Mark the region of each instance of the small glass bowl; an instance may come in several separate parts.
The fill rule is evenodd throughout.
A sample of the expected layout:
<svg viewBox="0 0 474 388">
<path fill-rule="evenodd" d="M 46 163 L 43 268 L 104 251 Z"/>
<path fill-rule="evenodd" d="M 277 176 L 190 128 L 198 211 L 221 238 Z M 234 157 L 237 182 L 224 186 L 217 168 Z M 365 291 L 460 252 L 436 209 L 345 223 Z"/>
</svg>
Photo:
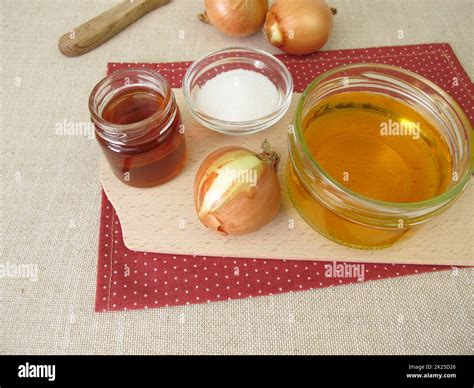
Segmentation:
<svg viewBox="0 0 474 388">
<path fill-rule="evenodd" d="M 247 135 L 261 131 L 273 125 L 281 119 L 287 111 L 290 105 L 293 91 L 293 81 L 291 75 L 285 65 L 274 56 L 262 50 L 235 47 L 221 50 L 207 55 L 196 61 L 188 68 L 183 81 L 183 92 L 185 100 L 193 116 L 199 123 L 208 128 L 218 132 L 230 135 Z M 209 80 L 221 73 L 237 69 L 241 69 L 254 71 L 264 75 L 274 83 L 279 95 L 278 107 L 270 114 L 254 120 L 236 122 L 222 120 L 212 117 L 201 111 L 199 109 L 193 98 L 196 88 L 200 88 Z"/>
</svg>

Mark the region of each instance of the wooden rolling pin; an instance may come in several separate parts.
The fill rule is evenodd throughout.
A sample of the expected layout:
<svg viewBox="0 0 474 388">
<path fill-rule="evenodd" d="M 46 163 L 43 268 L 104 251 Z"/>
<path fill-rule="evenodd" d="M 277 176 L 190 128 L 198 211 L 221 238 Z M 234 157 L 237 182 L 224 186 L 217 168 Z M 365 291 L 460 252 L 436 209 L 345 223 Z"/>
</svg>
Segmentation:
<svg viewBox="0 0 474 388">
<path fill-rule="evenodd" d="M 59 49 L 64 55 L 72 57 L 81 55 L 88 52 L 97 47 L 124 29 L 142 16 L 155 9 L 168 3 L 171 0 L 126 0 L 81 25 L 65 34 L 59 40 Z"/>
</svg>

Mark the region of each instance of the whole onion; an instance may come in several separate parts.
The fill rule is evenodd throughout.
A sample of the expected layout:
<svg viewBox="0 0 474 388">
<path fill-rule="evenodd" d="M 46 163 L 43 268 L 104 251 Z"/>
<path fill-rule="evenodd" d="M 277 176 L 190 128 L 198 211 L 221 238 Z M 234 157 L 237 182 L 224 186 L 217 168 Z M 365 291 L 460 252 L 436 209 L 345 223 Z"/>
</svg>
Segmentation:
<svg viewBox="0 0 474 388">
<path fill-rule="evenodd" d="M 270 43 L 279 48 L 287 53 L 299 55 L 312 53 L 320 49 L 328 40 L 333 28 L 333 16 L 337 11 L 329 7 L 324 0 L 276 0 L 272 5 L 266 17 L 264 27 L 264 31 Z"/>
<path fill-rule="evenodd" d="M 196 211 L 201 222 L 207 227 L 223 234 L 235 235 L 249 233 L 260 228 L 272 220 L 280 208 L 281 190 L 276 172 L 279 160 L 279 155 L 269 149 L 268 143 L 264 143 L 264 151 L 258 154 L 242 147 L 235 146 L 221 148 L 209 154 L 200 167 L 196 175 L 194 186 L 194 201 Z"/>
<path fill-rule="evenodd" d="M 198 15 L 201 21 L 211 24 L 220 31 L 228 35 L 236 37 L 242 37 L 251 35 L 260 30 L 265 20 L 265 16 L 268 9 L 268 0 L 205 0 L 205 13 Z"/>
</svg>

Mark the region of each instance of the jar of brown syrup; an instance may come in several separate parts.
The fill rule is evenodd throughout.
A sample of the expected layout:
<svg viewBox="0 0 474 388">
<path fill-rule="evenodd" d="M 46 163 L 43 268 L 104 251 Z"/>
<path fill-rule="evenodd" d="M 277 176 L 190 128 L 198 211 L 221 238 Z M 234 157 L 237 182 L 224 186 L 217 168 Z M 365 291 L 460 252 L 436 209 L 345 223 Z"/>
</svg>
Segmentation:
<svg viewBox="0 0 474 388">
<path fill-rule="evenodd" d="M 92 91 L 89 100 L 89 108 L 94 125 L 96 137 L 113 172 L 123 183 L 136 187 L 149 187 L 161 184 L 178 175 L 184 166 L 186 158 L 186 145 L 180 112 L 173 93 L 165 78 L 153 70 L 132 68 L 112 73 L 97 84 Z"/>
</svg>

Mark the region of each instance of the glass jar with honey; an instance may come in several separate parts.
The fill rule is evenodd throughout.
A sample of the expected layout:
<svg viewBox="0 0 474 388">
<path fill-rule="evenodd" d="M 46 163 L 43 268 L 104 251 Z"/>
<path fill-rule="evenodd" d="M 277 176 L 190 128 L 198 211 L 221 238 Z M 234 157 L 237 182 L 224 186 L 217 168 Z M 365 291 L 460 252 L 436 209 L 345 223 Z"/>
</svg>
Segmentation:
<svg viewBox="0 0 474 388">
<path fill-rule="evenodd" d="M 417 228 L 453 204 L 469 183 L 471 175 L 470 156 L 471 125 L 466 116 L 452 98 L 434 83 L 414 73 L 392 66 L 376 64 L 354 64 L 333 69 L 314 80 L 300 98 L 293 127 L 289 135 L 289 162 L 287 166 L 287 182 L 289 194 L 295 206 L 306 222 L 325 237 L 350 247 L 372 249 L 387 247 L 411 234 Z"/>
<path fill-rule="evenodd" d="M 186 156 L 186 145 L 180 112 L 173 93 L 165 78 L 153 70 L 133 68 L 114 72 L 99 82 L 92 91 L 89 100 L 89 108 L 94 125 L 96 137 L 113 172 L 123 183 L 136 187 L 150 187 L 164 183 L 179 174 L 185 164 Z"/>
</svg>

